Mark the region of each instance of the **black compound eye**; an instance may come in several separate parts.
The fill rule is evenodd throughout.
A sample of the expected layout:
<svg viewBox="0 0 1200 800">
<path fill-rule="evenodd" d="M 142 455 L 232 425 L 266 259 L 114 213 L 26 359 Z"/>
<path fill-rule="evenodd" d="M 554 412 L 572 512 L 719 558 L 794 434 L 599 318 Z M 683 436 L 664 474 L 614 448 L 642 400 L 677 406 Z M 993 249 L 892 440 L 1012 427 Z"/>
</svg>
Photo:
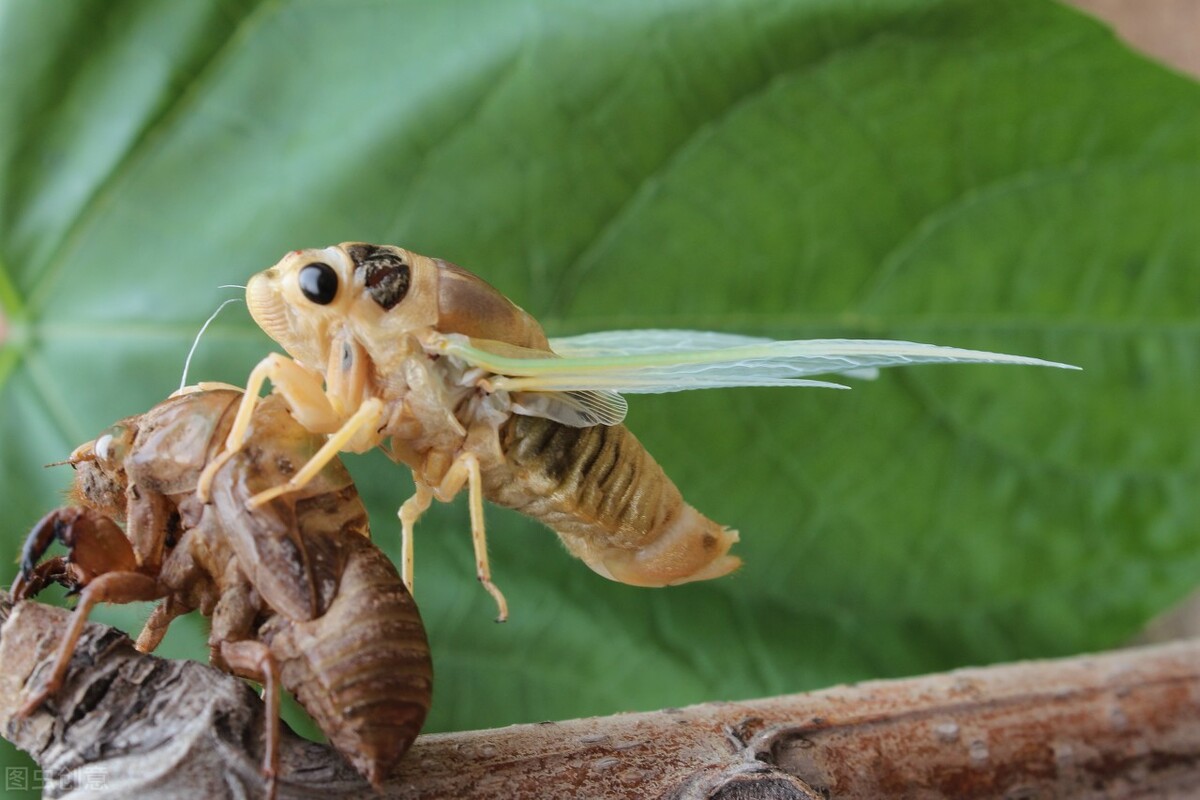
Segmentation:
<svg viewBox="0 0 1200 800">
<path fill-rule="evenodd" d="M 334 269 L 327 264 L 320 262 L 315 262 L 305 266 L 300 270 L 298 278 L 301 291 L 306 298 L 317 305 L 326 305 L 332 302 L 336 296 L 338 289 L 338 278 Z"/>
</svg>

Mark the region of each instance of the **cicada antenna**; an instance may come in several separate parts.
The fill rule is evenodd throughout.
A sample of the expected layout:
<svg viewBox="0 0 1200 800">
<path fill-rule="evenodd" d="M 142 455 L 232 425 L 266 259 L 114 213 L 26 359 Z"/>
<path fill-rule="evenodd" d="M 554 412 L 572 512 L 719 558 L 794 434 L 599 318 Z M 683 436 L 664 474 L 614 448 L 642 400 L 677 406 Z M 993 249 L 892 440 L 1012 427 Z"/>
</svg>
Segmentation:
<svg viewBox="0 0 1200 800">
<path fill-rule="evenodd" d="M 231 298 L 222 302 L 203 324 L 199 330 L 188 352 L 183 369 L 179 391 L 182 391 L 187 385 L 187 377 L 191 361 L 201 338 L 209 326 L 226 306 L 234 302 L 239 302 L 242 298 Z M 245 286 L 230 284 L 221 285 L 217 288 L 234 288 L 245 289 Z"/>
<path fill-rule="evenodd" d="M 77 464 L 88 461 L 96 461 L 95 449 L 96 441 L 88 441 L 74 449 L 67 459 L 54 462 L 43 465 L 43 468 L 47 468 L 65 465 L 69 465 L 74 468 Z"/>
</svg>

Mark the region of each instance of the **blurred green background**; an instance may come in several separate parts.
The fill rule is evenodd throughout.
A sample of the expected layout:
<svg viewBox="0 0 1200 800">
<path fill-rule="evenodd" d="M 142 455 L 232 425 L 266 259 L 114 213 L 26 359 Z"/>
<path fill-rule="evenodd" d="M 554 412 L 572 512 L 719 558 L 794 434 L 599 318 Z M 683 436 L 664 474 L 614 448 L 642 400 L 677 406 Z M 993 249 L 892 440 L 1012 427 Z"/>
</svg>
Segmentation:
<svg viewBox="0 0 1200 800">
<path fill-rule="evenodd" d="M 490 599 L 474 580 L 465 503 L 434 507 L 417 530 L 416 591 L 432 644 L 437 681 L 429 732 L 795 692 L 842 682 L 1111 647 L 1194 586 L 1198 572 L 1200 327 L 1200 88 L 1131 52 L 1099 24 L 1047 0 L 986 3 L 930 0 L 436 3 L 309 0 L 78 1 L 0 0 L 0 506 L 0 546 L 14 555 L 33 522 L 60 501 L 70 470 L 43 468 L 120 417 L 144 411 L 175 389 L 191 337 L 229 289 L 291 249 L 354 240 L 393 243 L 458 262 L 488 279 L 559 335 L 611 328 L 690 327 L 790 338 L 845 336 L 900 338 L 1034 355 L 1083 365 L 1084 373 L 978 366 L 896 369 L 849 392 L 751 389 L 632 398 L 628 423 L 697 507 L 742 532 L 743 571 L 725 579 L 665 591 L 609 583 L 566 555 L 552 533 L 510 511 L 487 508 L 493 570 L 511 605 L 511 622 L 497 627 Z M 199 348 L 190 379 L 239 382 L 272 345 L 235 305 L 215 323 Z M 371 507 L 377 542 L 397 553 L 396 507 L 412 490 L 406 472 L 374 454 L 346 459 Z M 203 658 L 204 620 L 183 619 L 160 653 Z M 146 607 L 97 614 L 136 631 Z M 5 743 L 4 764 L 29 764 Z"/>
</svg>

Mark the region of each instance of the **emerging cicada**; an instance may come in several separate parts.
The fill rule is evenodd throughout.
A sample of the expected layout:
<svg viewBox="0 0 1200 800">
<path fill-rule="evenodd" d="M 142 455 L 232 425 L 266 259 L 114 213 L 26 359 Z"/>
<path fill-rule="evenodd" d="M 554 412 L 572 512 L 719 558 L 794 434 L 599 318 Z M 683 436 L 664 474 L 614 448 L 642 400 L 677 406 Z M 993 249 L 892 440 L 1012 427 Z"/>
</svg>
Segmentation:
<svg viewBox="0 0 1200 800">
<path fill-rule="evenodd" d="M 447 502 L 467 485 L 478 578 L 496 599 L 502 621 L 507 614 L 504 598 L 491 581 L 484 534 L 482 498 L 539 519 L 557 532 L 569 550 L 602 576 L 633 585 L 662 586 L 722 576 L 741 563 L 727 552 L 739 535 L 695 510 L 622 422 L 627 406 L 620 393 L 654 393 L 733 386 L 843 386 L 810 378 L 823 373 L 859 374 L 899 364 L 967 362 L 1068 366 L 1039 359 L 897 341 L 861 340 L 779 341 L 719 333 L 672 330 L 617 331 L 549 340 L 536 320 L 480 278 L 455 265 L 392 246 L 346 243 L 334 247 L 295 251 L 249 281 L 246 294 L 252 318 L 293 358 L 271 353 L 251 372 L 239 414 L 228 439 L 226 457 L 243 446 L 251 413 L 265 380 L 270 379 L 305 429 L 330 435 L 325 447 L 287 483 L 253 498 L 252 506 L 304 486 L 340 450 L 359 452 L 378 446 L 412 469 L 417 493 L 399 508 L 403 534 L 403 577 L 412 589 L 412 526 L 434 498 Z"/>
<path fill-rule="evenodd" d="M 79 637 L 93 605 L 162 599 L 136 641 L 140 651 L 153 651 L 175 617 L 196 609 L 211 617 L 210 656 L 216 666 L 266 686 L 267 724 L 264 769 L 272 797 L 278 764 L 279 686 L 296 696 L 339 752 L 377 787 L 411 745 L 424 721 L 430 703 L 432 671 L 426 635 L 417 609 L 391 561 L 369 541 L 366 512 L 341 461 L 331 460 L 300 490 L 246 512 L 250 497 L 289 478 L 324 442 L 295 423 L 278 397 L 256 404 L 242 450 L 213 475 L 211 504 L 198 501 L 195 491 L 202 468 L 221 450 L 238 407 L 240 392 L 224 389 L 183 394 L 118 423 L 101 437 L 78 448 L 69 460 L 76 469 L 72 505 L 52 511 L 30 533 L 12 594 L 27 599 L 53 580 L 80 591 L 80 601 L 60 645 L 51 674 L 21 708 L 28 715 L 60 688 Z M 38 562 L 56 537 L 70 548 L 67 556 Z"/>
</svg>

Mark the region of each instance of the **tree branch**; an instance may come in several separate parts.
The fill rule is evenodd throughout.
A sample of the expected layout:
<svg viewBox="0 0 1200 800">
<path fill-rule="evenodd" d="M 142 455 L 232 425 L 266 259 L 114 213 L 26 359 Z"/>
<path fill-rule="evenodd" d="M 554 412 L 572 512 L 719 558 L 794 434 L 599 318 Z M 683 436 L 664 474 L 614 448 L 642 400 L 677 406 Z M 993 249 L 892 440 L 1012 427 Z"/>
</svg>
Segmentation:
<svg viewBox="0 0 1200 800">
<path fill-rule="evenodd" d="M 684 798 L 1073 797 L 1192 797 L 1200 776 L 1200 642 L 1190 641 L 1063 660 L 1020 663 L 903 680 L 872 682 L 780 698 L 420 737 L 383 793 L 384 798 Z M 18 746 L 30 752 L 46 772 L 48 797 L 252 797 L 260 792 L 262 703 L 249 686 L 204 664 L 143 656 L 116 630 L 93 623 L 81 642 L 62 693 L 25 721 L 12 719 L 30 677 L 35 687 L 47 671 L 68 611 L 33 603 L 12 607 L 5 595 L 0 612 L 0 730 Z M 369 797 L 370 788 L 328 748 L 289 734 L 283 737 L 281 798 Z"/>
</svg>

